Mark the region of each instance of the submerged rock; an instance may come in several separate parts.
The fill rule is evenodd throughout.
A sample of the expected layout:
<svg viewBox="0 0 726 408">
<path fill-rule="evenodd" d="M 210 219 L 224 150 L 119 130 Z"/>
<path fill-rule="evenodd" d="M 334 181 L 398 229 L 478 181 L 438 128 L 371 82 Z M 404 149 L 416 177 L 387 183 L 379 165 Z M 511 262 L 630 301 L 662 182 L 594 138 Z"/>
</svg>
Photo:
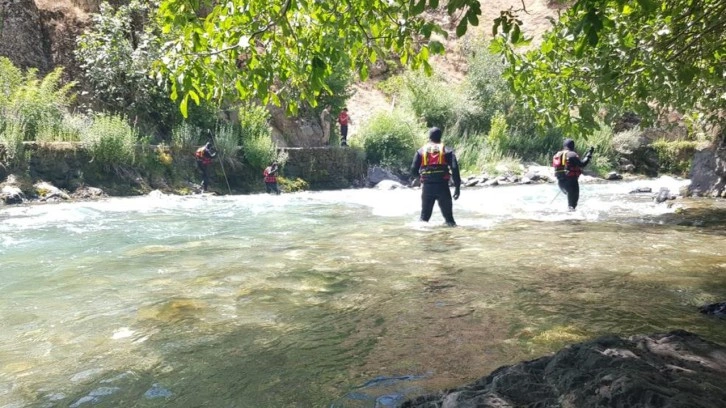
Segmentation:
<svg viewBox="0 0 726 408">
<path fill-rule="evenodd" d="M 664 202 L 668 200 L 672 200 L 676 198 L 676 196 L 670 193 L 670 190 L 666 187 L 661 187 L 658 193 L 654 198 L 655 203 L 660 203 Z"/>
<path fill-rule="evenodd" d="M 398 182 L 391 180 L 383 180 L 376 184 L 375 188 L 379 190 L 391 190 L 407 188 L 405 186 Z"/>
<path fill-rule="evenodd" d="M 652 188 L 648 187 L 638 187 L 628 193 L 631 193 L 629 194 L 646 193 L 650 193 L 652 192 Z"/>
<path fill-rule="evenodd" d="M 436 407 L 455 408 L 472 407 L 491 408 L 531 406 L 542 407 L 630 407 L 713 408 L 722 407 L 726 397 L 726 388 L 722 387 L 726 379 L 726 347 L 703 339 L 689 332 L 679 330 L 664 334 L 623 338 L 609 336 L 570 346 L 551 356 L 499 368 L 490 374 L 466 386 L 416 398 L 403 403 L 402 407 L 432 408 Z"/>
<path fill-rule="evenodd" d="M 726 318 L 726 302 L 721 302 L 702 306 L 698 309 L 701 313 L 715 316 L 720 317 Z"/>
</svg>

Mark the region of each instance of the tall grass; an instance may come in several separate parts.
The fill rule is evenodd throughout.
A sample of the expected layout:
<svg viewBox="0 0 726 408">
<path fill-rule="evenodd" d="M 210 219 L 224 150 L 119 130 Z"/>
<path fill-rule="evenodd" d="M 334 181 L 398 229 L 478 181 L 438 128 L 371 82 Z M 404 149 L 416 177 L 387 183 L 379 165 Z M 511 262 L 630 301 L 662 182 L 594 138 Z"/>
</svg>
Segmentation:
<svg viewBox="0 0 726 408">
<path fill-rule="evenodd" d="M 97 164 L 106 170 L 114 169 L 120 166 L 133 164 L 135 157 L 135 149 L 137 141 L 137 134 L 129 125 L 124 118 L 117 116 L 100 115 L 95 117 L 92 124 L 81 133 L 81 140 L 83 144 L 89 151 L 93 159 Z"/>
<path fill-rule="evenodd" d="M 262 106 L 254 105 L 247 105 L 240 108 L 239 116 L 240 120 L 240 124 L 239 141 L 242 147 L 245 161 L 253 167 L 261 169 L 266 167 L 272 160 L 277 160 L 280 165 L 283 165 L 287 156 L 278 154 L 276 145 L 272 138 L 272 132 L 269 122 L 269 111 Z"/>
</svg>

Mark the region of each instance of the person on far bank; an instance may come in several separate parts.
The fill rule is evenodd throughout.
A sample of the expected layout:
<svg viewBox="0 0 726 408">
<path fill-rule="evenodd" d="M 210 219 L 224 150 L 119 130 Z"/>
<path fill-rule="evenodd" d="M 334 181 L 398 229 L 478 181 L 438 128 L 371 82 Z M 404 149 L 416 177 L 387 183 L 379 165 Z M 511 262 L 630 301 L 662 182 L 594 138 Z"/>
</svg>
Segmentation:
<svg viewBox="0 0 726 408">
<path fill-rule="evenodd" d="M 265 187 L 266 185 L 266 192 L 271 194 L 275 194 L 279 195 L 280 193 L 278 186 L 277 179 L 277 175 L 279 168 L 277 161 L 273 161 L 263 172 Z"/>
<path fill-rule="evenodd" d="M 567 196 L 569 211 L 575 211 L 579 200 L 579 177 L 582 173 L 583 169 L 590 161 L 595 148 L 591 146 L 581 161 L 575 149 L 575 142 L 571 139 L 565 139 L 563 146 L 564 149 L 555 154 L 552 163 L 560 190 Z"/>
<path fill-rule="evenodd" d="M 456 225 L 453 215 L 453 209 L 452 197 L 448 182 L 453 178 L 455 190 L 453 196 L 456 201 L 460 195 L 461 178 L 456 157 L 452 149 L 446 146 L 441 142 L 442 132 L 439 128 L 434 127 L 429 130 L 429 141 L 417 151 L 412 162 L 411 171 L 413 177 L 420 177 L 422 189 L 422 203 L 420 220 L 428 222 L 432 214 L 434 203 L 438 201 L 438 205 L 447 225 L 452 226 Z"/>
<path fill-rule="evenodd" d="M 348 114 L 348 110 L 345 106 L 340 113 L 338 117 L 338 122 L 340 126 L 341 142 L 341 146 L 347 146 L 348 125 L 353 122 Z"/>
<path fill-rule="evenodd" d="M 330 111 L 331 107 L 330 105 L 326 105 L 320 115 L 322 131 L 323 131 L 322 145 L 324 146 L 329 145 L 331 124 L 332 120 L 332 116 Z"/>
<path fill-rule="evenodd" d="M 201 173 L 202 179 L 201 187 L 203 192 L 206 192 L 209 186 L 209 169 L 208 169 L 211 164 L 213 159 L 216 157 L 217 153 L 211 141 L 209 141 L 203 146 L 198 148 L 195 153 L 195 157 L 197 166 Z"/>
</svg>

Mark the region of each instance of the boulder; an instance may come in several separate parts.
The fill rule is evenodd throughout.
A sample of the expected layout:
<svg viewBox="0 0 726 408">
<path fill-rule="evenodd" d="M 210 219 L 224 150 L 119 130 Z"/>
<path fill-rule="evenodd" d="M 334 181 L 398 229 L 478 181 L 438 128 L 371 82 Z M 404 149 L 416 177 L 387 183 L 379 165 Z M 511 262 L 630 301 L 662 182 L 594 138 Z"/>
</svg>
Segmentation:
<svg viewBox="0 0 726 408">
<path fill-rule="evenodd" d="M 94 187 L 83 186 L 74 191 L 72 195 L 73 198 L 82 200 L 95 199 L 106 197 L 107 195 L 102 189 Z"/>
<path fill-rule="evenodd" d="M 654 198 L 655 203 L 661 203 L 666 201 L 675 199 L 676 197 L 675 195 L 671 194 L 670 190 L 666 187 L 661 187 L 658 193 Z"/>
<path fill-rule="evenodd" d="M 484 184 L 485 187 L 490 187 L 497 186 L 499 185 L 499 181 L 496 179 L 488 179 Z"/>
<path fill-rule="evenodd" d="M 41 181 L 33 185 L 36 194 L 40 199 L 42 201 L 52 201 L 67 200 L 71 197 L 65 192 L 49 183 L 44 181 Z"/>
<path fill-rule="evenodd" d="M 12 185 L 4 185 L 0 191 L 0 199 L 6 204 L 20 204 L 25 200 L 25 196 L 20 188 L 16 186 Z"/>
<path fill-rule="evenodd" d="M 648 187 L 638 187 L 628 193 L 631 193 L 629 194 L 646 193 L 650 193 L 652 192 L 652 188 Z"/>
<path fill-rule="evenodd" d="M 612 171 L 614 172 L 609 172 L 605 178 L 610 181 L 622 180 L 624 178 L 619 173 Z"/>
<path fill-rule="evenodd" d="M 726 135 L 722 135 L 720 139 L 710 148 L 699 151 L 695 154 L 691 167 L 689 195 L 719 197 L 726 193 Z"/>
<path fill-rule="evenodd" d="M 566 347 L 553 355 L 497 369 L 489 375 L 465 386 L 415 398 L 404 402 L 401 407 L 416 408 L 442 407 L 449 408 L 478 407 L 482 408 L 525 407 L 572 407 L 711 408 L 722 407 L 726 397 L 726 347 L 703 339 L 693 333 L 677 330 L 669 333 L 623 338 L 608 336 Z"/>
<path fill-rule="evenodd" d="M 370 185 L 374 186 L 385 180 L 391 180 L 396 182 L 401 183 L 401 179 L 387 169 L 383 168 L 379 166 L 369 166 L 367 174 L 367 178 Z"/>
<path fill-rule="evenodd" d="M 379 190 L 392 190 L 406 188 L 404 185 L 398 182 L 391 180 L 383 180 L 376 184 L 375 188 Z"/>
</svg>

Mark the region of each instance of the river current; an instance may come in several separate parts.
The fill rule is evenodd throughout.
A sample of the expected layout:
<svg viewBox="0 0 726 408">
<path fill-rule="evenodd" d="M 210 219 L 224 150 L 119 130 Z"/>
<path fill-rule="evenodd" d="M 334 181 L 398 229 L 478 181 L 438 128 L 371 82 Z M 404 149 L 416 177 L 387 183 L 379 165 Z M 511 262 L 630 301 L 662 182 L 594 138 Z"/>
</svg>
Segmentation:
<svg viewBox="0 0 726 408">
<path fill-rule="evenodd" d="M 700 304 L 726 300 L 726 205 L 716 200 L 679 200 L 656 204 L 650 194 L 628 194 L 636 187 L 679 189 L 687 180 L 664 179 L 582 185 L 579 211 L 568 213 L 565 199 L 553 185 L 465 189 L 453 206 L 458 228 L 446 228 L 436 207 L 431 223 L 418 223 L 419 190 L 351 190 L 272 195 L 180 197 L 157 194 L 134 198 L 111 198 L 104 201 L 0 207 L 0 407 L 394 407 L 404 398 L 473 381 L 500 366 L 542 356 L 569 344 L 606 334 L 631 335 L 686 329 L 715 342 L 726 343 L 726 323 L 697 313 Z M 704 206 L 703 216 L 688 216 Z"/>
</svg>

